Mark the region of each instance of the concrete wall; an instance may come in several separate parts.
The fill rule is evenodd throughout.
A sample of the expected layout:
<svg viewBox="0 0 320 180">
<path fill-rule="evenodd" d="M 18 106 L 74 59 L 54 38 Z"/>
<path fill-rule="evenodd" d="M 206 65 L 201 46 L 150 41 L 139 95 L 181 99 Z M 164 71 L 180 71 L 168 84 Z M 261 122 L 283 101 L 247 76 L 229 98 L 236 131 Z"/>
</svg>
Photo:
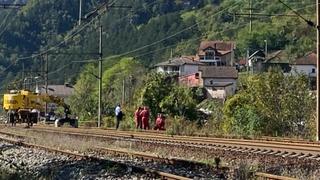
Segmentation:
<svg viewBox="0 0 320 180">
<path fill-rule="evenodd" d="M 184 66 L 181 66 L 180 73 L 181 77 L 183 75 L 186 75 L 196 73 L 198 72 L 198 65 L 183 65 Z"/>
<path fill-rule="evenodd" d="M 207 97 L 212 98 L 216 98 L 225 100 L 226 98 L 231 96 L 234 95 L 234 94 L 232 90 L 232 86 L 228 86 L 224 87 L 208 87 L 204 88 L 207 90 Z"/>
<path fill-rule="evenodd" d="M 317 69 L 315 65 L 292 65 L 292 70 L 290 71 L 294 74 L 301 73 L 311 77 L 316 76 Z M 315 73 L 312 73 L 312 69 L 315 69 Z"/>
<path fill-rule="evenodd" d="M 227 90 L 231 92 L 232 93 L 228 93 L 232 95 L 235 94 L 237 87 L 237 80 L 235 79 L 225 79 L 209 78 L 205 78 L 203 84 L 204 82 L 204 87 L 206 87 L 211 86 L 211 85 L 210 81 L 217 82 L 230 82 L 234 84 L 228 87 L 230 87 L 230 90 Z"/>
<path fill-rule="evenodd" d="M 179 76 L 180 76 L 196 73 L 198 72 L 198 65 L 183 65 L 179 67 Z M 160 66 L 156 68 L 157 72 L 164 73 L 164 72 L 168 73 L 172 73 L 173 71 L 173 66 L 167 66 L 167 70 L 166 71 L 164 70 L 165 66 Z"/>
</svg>

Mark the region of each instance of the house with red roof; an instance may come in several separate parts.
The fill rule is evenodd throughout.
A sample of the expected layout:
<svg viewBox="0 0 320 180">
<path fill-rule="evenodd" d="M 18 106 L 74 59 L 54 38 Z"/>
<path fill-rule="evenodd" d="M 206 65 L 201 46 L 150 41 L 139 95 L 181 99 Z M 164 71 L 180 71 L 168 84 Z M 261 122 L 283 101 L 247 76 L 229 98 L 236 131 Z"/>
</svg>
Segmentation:
<svg viewBox="0 0 320 180">
<path fill-rule="evenodd" d="M 300 73 L 308 75 L 310 77 L 316 77 L 316 68 L 317 70 L 316 63 L 317 57 L 316 53 L 312 52 L 309 52 L 304 56 L 297 59 L 291 64 L 292 69 L 292 73 Z"/>
<path fill-rule="evenodd" d="M 316 82 L 317 64 L 316 65 L 317 58 L 317 54 L 313 52 L 309 52 L 304 56 L 297 59 L 291 64 L 291 73 L 296 74 L 304 74 L 308 76 L 309 78 L 311 89 L 314 90 L 316 89 Z"/>
<path fill-rule="evenodd" d="M 205 65 L 222 66 L 233 66 L 234 62 L 234 50 L 236 49 L 235 42 L 227 41 L 202 41 L 199 48 L 197 56 L 197 59 L 201 62 L 207 64 Z"/>
<path fill-rule="evenodd" d="M 237 87 L 238 72 L 235 67 L 225 66 L 202 66 L 200 67 L 199 68 L 199 73 L 195 73 L 187 75 L 181 76 L 179 78 L 179 84 L 181 84 L 190 87 L 202 87 L 206 90 L 207 94 L 206 96 L 210 98 L 225 99 L 230 96 L 234 95 L 236 93 Z"/>
</svg>

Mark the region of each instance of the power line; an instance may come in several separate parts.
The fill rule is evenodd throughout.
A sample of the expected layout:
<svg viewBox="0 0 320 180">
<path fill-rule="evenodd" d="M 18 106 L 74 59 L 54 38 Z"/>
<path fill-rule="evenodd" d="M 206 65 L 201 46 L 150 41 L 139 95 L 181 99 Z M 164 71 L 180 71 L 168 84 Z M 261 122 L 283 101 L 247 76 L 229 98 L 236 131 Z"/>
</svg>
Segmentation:
<svg viewBox="0 0 320 180">
<path fill-rule="evenodd" d="M 155 45 L 160 43 L 164 41 L 174 37 L 193 28 L 199 25 L 200 23 L 206 21 L 204 20 L 201 21 L 196 23 L 195 24 L 188 27 L 173 34 L 164 38 L 149 44 L 130 51 L 128 51 L 124 53 L 110 57 L 110 58 L 105 59 L 103 60 L 107 60 L 111 58 L 115 58 L 123 56 L 139 51 Z M 239 2 L 237 2 L 235 3 L 225 8 L 224 8 L 216 13 L 214 14 L 210 17 L 208 18 L 211 18 L 220 14 L 225 11 L 229 9 L 234 8 L 237 6 L 238 6 Z"/>
<path fill-rule="evenodd" d="M 299 13 L 288 5 L 281 0 L 277 0 L 285 6 L 285 7 L 289 9 L 295 14 L 306 22 L 309 26 L 316 27 L 315 23 L 310 20 L 309 20 L 305 18 Z"/>
<path fill-rule="evenodd" d="M 49 48 L 46 48 L 46 50 L 36 53 L 30 56 L 26 56 L 18 58 L 3 70 L 0 73 L 2 73 L 6 71 L 11 68 L 14 64 L 21 60 L 31 59 L 37 57 L 41 56 L 59 47 L 81 32 L 92 23 L 97 19 L 101 17 L 103 15 L 99 15 L 97 16 L 88 22 L 86 23 L 81 27 L 78 26 L 70 32 L 64 39 L 64 40 Z M 124 17 L 117 20 L 118 21 L 120 21 L 130 16 L 131 15 L 128 15 Z M 157 2 L 153 2 L 149 4 L 146 6 L 148 7 L 156 3 Z M 137 12 L 140 10 L 146 8 L 144 7 L 137 10 L 135 11 Z M 113 4 L 118 0 L 114 1 L 111 3 Z M 76 28 L 79 28 L 78 31 Z"/>
<path fill-rule="evenodd" d="M 4 26 L 4 28 L 1 27 L 7 22 L 7 21 L 10 15 L 14 10 L 14 8 L 18 7 L 19 8 L 25 5 L 26 4 L 19 4 L 18 5 L 17 0 L 15 0 L 13 4 L 0 4 L 0 7 L 6 8 L 10 8 L 13 9 L 9 12 L 8 13 L 2 22 L 0 26 L 0 28 L 4 29 L 0 32 L 0 38 L 6 30 L 10 23 L 10 22 Z M 16 14 L 13 16 L 16 17 Z"/>
</svg>

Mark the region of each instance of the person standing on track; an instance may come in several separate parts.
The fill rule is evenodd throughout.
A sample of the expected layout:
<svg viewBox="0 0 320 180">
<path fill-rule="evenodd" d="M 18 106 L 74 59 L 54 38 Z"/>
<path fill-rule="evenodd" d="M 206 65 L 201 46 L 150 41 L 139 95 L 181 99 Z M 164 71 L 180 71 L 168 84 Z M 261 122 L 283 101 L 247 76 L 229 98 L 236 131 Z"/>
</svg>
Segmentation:
<svg viewBox="0 0 320 180">
<path fill-rule="evenodd" d="M 115 109 L 116 123 L 116 129 L 120 128 L 119 127 L 120 121 L 122 120 L 123 114 L 121 110 L 120 104 L 118 104 Z"/>
<path fill-rule="evenodd" d="M 137 107 L 139 108 L 135 111 L 134 116 L 137 130 L 138 129 L 140 129 L 138 128 L 142 129 L 142 118 L 140 114 L 142 110 L 142 108 L 141 107 Z"/>
<path fill-rule="evenodd" d="M 141 111 L 140 115 L 142 119 L 142 128 L 146 130 L 147 129 L 149 129 L 149 118 L 150 114 L 148 109 L 147 107 L 143 107 L 145 108 Z"/>
</svg>

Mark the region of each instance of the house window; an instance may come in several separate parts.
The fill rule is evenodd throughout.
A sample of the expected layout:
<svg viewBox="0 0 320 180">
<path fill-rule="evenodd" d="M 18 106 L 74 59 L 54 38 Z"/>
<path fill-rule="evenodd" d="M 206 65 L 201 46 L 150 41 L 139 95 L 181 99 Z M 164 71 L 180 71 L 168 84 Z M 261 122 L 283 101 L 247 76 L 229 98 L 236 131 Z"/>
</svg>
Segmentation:
<svg viewBox="0 0 320 180">
<path fill-rule="evenodd" d="M 195 73 L 195 79 L 199 79 L 199 73 Z"/>
<path fill-rule="evenodd" d="M 177 66 L 173 66 L 172 69 L 173 72 L 178 72 L 179 71 L 179 67 Z"/>
<path fill-rule="evenodd" d="M 214 81 L 212 80 L 210 80 L 210 84 L 213 85 L 214 83 Z"/>
<path fill-rule="evenodd" d="M 163 69 L 165 70 L 163 71 L 168 71 L 168 67 L 166 66 L 165 65 Z"/>
<path fill-rule="evenodd" d="M 208 49 L 207 51 L 206 49 L 205 55 L 206 53 L 205 57 L 206 55 L 205 59 L 210 59 L 208 60 L 212 59 L 211 60 L 213 59 L 214 61 L 215 57 L 215 53 L 214 49 Z"/>
<path fill-rule="evenodd" d="M 312 68 L 312 73 L 315 73 L 315 68 Z"/>
</svg>

